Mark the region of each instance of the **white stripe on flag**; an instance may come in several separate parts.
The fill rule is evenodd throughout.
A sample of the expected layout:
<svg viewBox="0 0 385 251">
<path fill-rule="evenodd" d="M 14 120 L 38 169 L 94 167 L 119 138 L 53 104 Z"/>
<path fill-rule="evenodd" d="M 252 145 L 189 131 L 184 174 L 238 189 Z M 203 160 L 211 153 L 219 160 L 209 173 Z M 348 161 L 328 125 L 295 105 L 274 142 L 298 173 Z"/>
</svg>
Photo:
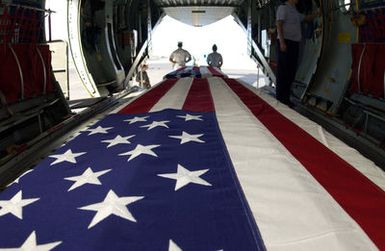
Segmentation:
<svg viewBox="0 0 385 251">
<path fill-rule="evenodd" d="M 208 70 L 207 66 L 200 66 L 199 71 L 200 69 L 201 76 L 202 78 L 206 78 L 212 75 L 212 73 Z"/>
<path fill-rule="evenodd" d="M 164 109 L 180 109 L 182 108 L 189 90 L 190 89 L 192 84 L 193 78 L 182 78 L 178 80 L 178 81 L 151 109 L 150 112 L 154 112 L 163 110 Z"/>
<path fill-rule="evenodd" d="M 146 90 L 139 94 L 137 92 L 131 93 L 124 97 L 124 99 L 129 99 L 130 97 L 130 101 L 124 103 L 120 105 L 116 108 L 107 114 L 113 114 L 117 113 L 129 104 L 133 102 L 137 99 L 141 98 L 142 96 L 156 87 L 164 83 L 165 81 L 166 80 L 162 80 L 162 81 L 154 85 L 148 90 Z"/>
<path fill-rule="evenodd" d="M 313 177 L 262 124 L 253 115 L 233 92 L 227 86 L 221 78 L 211 78 L 209 81 L 219 125 L 237 175 L 254 216 L 266 246 L 267 250 L 377 250 L 375 246 L 366 234 Z"/>
<path fill-rule="evenodd" d="M 371 161 L 363 156 L 356 150 L 350 147 L 334 136 L 323 129 L 320 132 L 320 126 L 295 111 L 280 103 L 270 96 L 260 92 L 254 88 L 246 84 L 243 85 L 259 96 L 270 105 L 288 119 L 304 130 L 339 156 L 355 168 L 369 179 L 383 190 L 385 191 L 385 172 L 382 170 Z"/>
</svg>

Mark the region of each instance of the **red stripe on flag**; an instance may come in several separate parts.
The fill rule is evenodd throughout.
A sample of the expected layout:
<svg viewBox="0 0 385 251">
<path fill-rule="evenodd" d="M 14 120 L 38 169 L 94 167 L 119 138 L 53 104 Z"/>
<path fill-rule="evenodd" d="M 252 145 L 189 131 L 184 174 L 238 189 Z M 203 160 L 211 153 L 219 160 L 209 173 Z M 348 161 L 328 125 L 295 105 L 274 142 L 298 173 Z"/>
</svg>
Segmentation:
<svg viewBox="0 0 385 251">
<path fill-rule="evenodd" d="M 118 112 L 121 114 L 127 114 L 144 113 L 149 112 L 154 105 L 173 87 L 178 80 L 176 79 L 169 79 L 167 80 L 166 80 L 162 83 L 146 93 L 142 96 L 135 100 Z"/>
<path fill-rule="evenodd" d="M 233 79 L 225 80 L 230 88 L 237 94 L 258 120 L 262 122 L 268 129 L 313 176 L 341 206 L 361 227 L 380 250 L 385 250 L 385 215 L 384 211 L 385 205 L 385 192 L 357 170 L 302 129 L 286 118 L 254 93 Z"/>
<path fill-rule="evenodd" d="M 214 105 L 209 85 L 207 79 L 200 79 L 194 78 L 192 85 L 187 96 L 184 104 L 182 109 L 187 111 L 198 112 L 210 112 L 214 111 Z"/>
</svg>

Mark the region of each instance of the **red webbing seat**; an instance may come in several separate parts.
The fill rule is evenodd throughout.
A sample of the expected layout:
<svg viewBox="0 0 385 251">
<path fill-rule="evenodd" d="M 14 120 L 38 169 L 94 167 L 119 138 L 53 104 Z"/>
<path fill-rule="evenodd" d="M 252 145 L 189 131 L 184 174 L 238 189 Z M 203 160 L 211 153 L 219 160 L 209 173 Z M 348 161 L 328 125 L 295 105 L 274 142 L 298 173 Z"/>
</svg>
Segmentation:
<svg viewBox="0 0 385 251">
<path fill-rule="evenodd" d="M 51 52 L 48 45 L 37 45 L 39 39 L 42 21 L 40 15 L 34 10 L 27 9 L 20 7 L 11 7 L 0 4 L 0 8 L 4 10 L 0 18 L 0 58 L 2 61 L 0 65 L 0 90 L 4 95 L 7 103 L 11 104 L 20 101 L 49 93 L 54 91 L 51 66 Z"/>
<path fill-rule="evenodd" d="M 0 65 L 0 89 L 3 93 L 5 97 L 7 103 L 13 103 L 19 101 L 21 98 L 21 84 L 20 76 L 17 63 L 14 56 L 9 48 L 4 49 L 1 45 L 0 53 L 0 57 L 2 62 Z"/>
<path fill-rule="evenodd" d="M 366 43 L 364 44 L 353 44 L 352 47 L 352 75 L 351 82 L 350 93 L 357 93 L 377 98 L 384 98 L 384 81 L 385 63 L 384 59 L 385 55 L 385 44 L 381 43 Z"/>
</svg>

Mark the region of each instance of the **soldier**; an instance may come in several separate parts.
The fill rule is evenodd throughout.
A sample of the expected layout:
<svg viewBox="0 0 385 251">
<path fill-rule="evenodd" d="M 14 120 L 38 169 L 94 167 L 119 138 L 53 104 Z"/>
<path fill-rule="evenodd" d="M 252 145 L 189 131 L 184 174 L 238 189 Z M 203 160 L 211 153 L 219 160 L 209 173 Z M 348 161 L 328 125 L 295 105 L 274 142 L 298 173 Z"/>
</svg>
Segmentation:
<svg viewBox="0 0 385 251">
<path fill-rule="evenodd" d="M 215 43 L 212 47 L 213 52 L 209 54 L 207 58 L 207 62 L 209 66 L 216 67 L 220 69 L 223 63 L 223 59 L 221 54 L 217 52 L 217 47 Z"/>
<path fill-rule="evenodd" d="M 170 56 L 169 61 L 173 64 L 173 68 L 178 69 L 176 68 L 184 67 L 188 61 L 189 62 L 191 60 L 191 56 L 189 52 L 186 50 L 182 49 L 183 44 L 182 42 L 178 42 L 178 49 L 172 52 Z"/>
</svg>

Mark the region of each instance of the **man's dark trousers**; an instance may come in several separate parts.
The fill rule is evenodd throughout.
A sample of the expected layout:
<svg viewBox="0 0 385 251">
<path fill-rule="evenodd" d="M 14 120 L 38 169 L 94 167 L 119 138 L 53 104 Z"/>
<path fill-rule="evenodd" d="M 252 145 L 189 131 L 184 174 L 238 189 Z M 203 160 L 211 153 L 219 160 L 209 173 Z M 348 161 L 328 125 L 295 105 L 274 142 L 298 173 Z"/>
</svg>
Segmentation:
<svg viewBox="0 0 385 251">
<path fill-rule="evenodd" d="M 291 84 L 294 82 L 297 68 L 299 51 L 299 42 L 294 41 L 285 39 L 286 45 L 287 47 L 286 52 L 282 52 L 280 48 L 279 41 L 278 41 L 278 57 L 277 76 L 276 97 L 279 101 L 283 103 L 291 106 L 290 95 Z"/>
</svg>

